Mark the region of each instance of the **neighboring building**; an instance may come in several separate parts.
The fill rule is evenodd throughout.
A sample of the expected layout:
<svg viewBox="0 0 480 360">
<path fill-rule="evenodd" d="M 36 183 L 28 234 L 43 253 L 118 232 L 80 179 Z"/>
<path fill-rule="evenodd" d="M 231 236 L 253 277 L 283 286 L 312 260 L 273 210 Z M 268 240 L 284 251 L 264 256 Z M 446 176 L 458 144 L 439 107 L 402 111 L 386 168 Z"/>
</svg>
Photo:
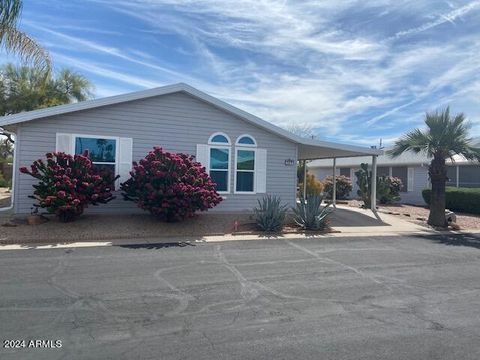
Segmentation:
<svg viewBox="0 0 480 360">
<path fill-rule="evenodd" d="M 421 193 L 423 189 L 430 187 L 428 172 L 430 161 L 425 155 L 419 154 L 415 154 L 407 152 L 396 158 L 392 158 L 387 155 L 382 155 L 378 156 L 377 165 L 377 170 L 378 176 L 392 176 L 400 178 L 403 184 L 403 188 L 400 195 L 402 203 L 406 203 L 419 205 L 423 205 L 424 201 Z M 446 186 L 463 187 L 480 187 L 480 165 L 476 162 L 468 161 L 458 156 L 454 156 L 454 162 L 447 160 L 449 181 Z M 372 164 L 371 158 L 365 157 L 358 157 L 354 158 L 336 158 L 337 170 L 335 174 L 349 176 L 353 184 L 353 189 L 349 197 L 355 198 L 358 190 L 354 173 L 358 170 L 361 163 L 365 163 Z M 333 160 L 315 160 L 307 164 L 309 171 L 316 176 L 319 180 L 323 180 L 325 177 L 333 175 Z"/>
<path fill-rule="evenodd" d="M 217 185 L 217 189 L 226 199 L 213 210 L 225 212 L 250 211 L 265 194 L 279 195 L 283 202 L 291 206 L 296 204 L 297 171 L 296 166 L 297 160 L 347 156 L 375 156 L 382 153 L 378 150 L 301 138 L 185 84 L 177 84 L 159 88 L 106 98 L 59 106 L 12 115 L 0 118 L 0 127 L 16 135 L 14 162 L 13 197 L 13 206 L 15 213 L 30 213 L 33 201 L 28 196 L 32 194 L 35 179 L 18 171 L 21 166 L 28 166 L 36 159 L 44 157 L 47 152 L 60 151 L 72 154 L 88 149 L 95 166 L 100 167 L 120 176 L 119 183 L 128 179 L 133 160 L 140 160 L 155 146 L 160 146 L 169 151 L 192 154 L 204 165 Z M 118 197 L 106 205 L 88 208 L 88 212 L 131 212 L 136 210 L 135 205 Z"/>
</svg>

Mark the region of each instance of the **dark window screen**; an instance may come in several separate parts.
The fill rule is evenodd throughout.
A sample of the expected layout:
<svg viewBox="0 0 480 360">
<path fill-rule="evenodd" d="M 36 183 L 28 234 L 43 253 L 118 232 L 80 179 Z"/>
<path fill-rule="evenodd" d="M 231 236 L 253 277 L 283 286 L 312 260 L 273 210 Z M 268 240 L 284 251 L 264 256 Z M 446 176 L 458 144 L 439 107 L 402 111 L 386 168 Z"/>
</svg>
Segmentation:
<svg viewBox="0 0 480 360">
<path fill-rule="evenodd" d="M 340 168 L 340 175 L 345 176 L 349 178 L 350 178 L 350 168 Z"/>
<path fill-rule="evenodd" d="M 389 167 L 377 167 L 377 175 L 380 176 L 389 176 Z"/>
<path fill-rule="evenodd" d="M 461 187 L 476 188 L 480 188 L 480 166 L 476 165 L 472 166 L 460 166 L 459 169 L 459 186 Z"/>
<path fill-rule="evenodd" d="M 456 179 L 457 174 L 456 171 L 456 166 L 448 166 L 447 169 L 447 175 L 448 179 L 446 185 L 449 186 L 456 186 Z"/>
</svg>

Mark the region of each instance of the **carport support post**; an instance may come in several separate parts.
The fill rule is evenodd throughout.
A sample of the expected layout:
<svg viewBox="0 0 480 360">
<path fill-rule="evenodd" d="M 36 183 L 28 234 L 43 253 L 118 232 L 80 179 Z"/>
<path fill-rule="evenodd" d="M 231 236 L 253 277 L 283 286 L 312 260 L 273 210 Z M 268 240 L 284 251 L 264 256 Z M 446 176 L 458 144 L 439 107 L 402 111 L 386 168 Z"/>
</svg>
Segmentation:
<svg viewBox="0 0 480 360">
<path fill-rule="evenodd" d="M 377 181 L 377 156 L 375 155 L 373 156 L 372 157 L 372 174 L 371 179 L 372 177 L 371 184 L 371 209 L 375 214 L 376 212 L 376 201 Z"/>
<path fill-rule="evenodd" d="M 304 160 L 303 163 L 304 168 L 303 181 L 303 199 L 306 200 L 307 182 L 307 168 L 306 166 L 307 160 Z"/>
<path fill-rule="evenodd" d="M 332 203 L 334 208 L 336 208 L 336 158 L 333 158 L 333 184 L 332 199 Z"/>
</svg>

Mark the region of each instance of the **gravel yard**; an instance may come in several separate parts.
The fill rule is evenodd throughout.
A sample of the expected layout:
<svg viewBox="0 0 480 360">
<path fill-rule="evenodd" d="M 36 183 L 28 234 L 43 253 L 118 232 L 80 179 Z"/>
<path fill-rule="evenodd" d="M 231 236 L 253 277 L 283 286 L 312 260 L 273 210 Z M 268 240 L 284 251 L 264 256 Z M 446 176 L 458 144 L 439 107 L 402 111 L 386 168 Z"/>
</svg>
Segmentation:
<svg viewBox="0 0 480 360">
<path fill-rule="evenodd" d="M 161 222 L 148 214 L 112 215 L 84 214 L 74 222 L 64 223 L 59 222 L 54 216 L 50 215 L 45 223 L 37 225 L 27 225 L 25 217 L 15 217 L 11 215 L 4 215 L 0 214 L 0 242 L 7 243 L 19 241 L 39 241 L 39 242 L 56 240 L 63 242 L 133 238 L 168 237 L 200 237 L 210 235 L 221 235 L 234 232 L 234 222 L 244 223 L 251 222 L 249 215 L 241 214 L 200 214 L 193 218 L 177 223 L 169 223 Z"/>
<path fill-rule="evenodd" d="M 391 205 L 378 205 L 379 211 L 391 213 L 395 215 L 401 216 L 401 218 L 421 225 L 428 226 L 426 222 L 429 215 L 429 210 L 427 207 L 402 204 L 395 204 Z M 472 229 L 480 229 L 480 216 L 478 215 L 466 214 L 455 212 L 457 216 L 457 224 L 460 226 L 461 230 Z M 361 201 L 353 200 L 348 202 L 351 207 L 361 207 Z"/>
<path fill-rule="evenodd" d="M 175 223 L 166 223 L 158 220 L 148 214 L 84 214 L 73 222 L 63 223 L 58 221 L 56 217 L 52 215 L 43 216 L 44 222 L 36 225 L 28 225 L 26 216 L 16 216 L 11 213 L 0 213 L 0 243 L 8 244 L 20 241 L 43 242 L 52 240 L 66 243 L 78 241 L 122 239 L 143 238 L 178 237 L 191 237 L 200 239 L 205 236 L 233 234 L 237 235 L 262 234 L 254 222 L 251 215 L 243 213 L 231 214 L 200 213 L 193 218 Z M 287 219 L 282 234 L 288 234 L 296 233 L 321 234 L 335 231 L 329 228 L 317 231 L 305 231 L 294 225 L 292 219 Z"/>
</svg>

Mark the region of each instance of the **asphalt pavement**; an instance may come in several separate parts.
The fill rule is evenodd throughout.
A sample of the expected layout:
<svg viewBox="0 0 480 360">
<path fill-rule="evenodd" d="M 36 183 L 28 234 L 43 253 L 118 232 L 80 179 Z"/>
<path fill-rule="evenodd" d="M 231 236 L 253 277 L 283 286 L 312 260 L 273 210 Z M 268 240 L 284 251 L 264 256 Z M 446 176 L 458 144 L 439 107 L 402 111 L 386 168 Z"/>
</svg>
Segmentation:
<svg viewBox="0 0 480 360">
<path fill-rule="evenodd" d="M 234 241 L 221 243 L 169 244 L 57 249 L 0 251 L 0 359 L 282 359 L 480 359 L 480 238 L 476 235 L 427 235 L 412 237 L 379 237 Z"/>
</svg>

